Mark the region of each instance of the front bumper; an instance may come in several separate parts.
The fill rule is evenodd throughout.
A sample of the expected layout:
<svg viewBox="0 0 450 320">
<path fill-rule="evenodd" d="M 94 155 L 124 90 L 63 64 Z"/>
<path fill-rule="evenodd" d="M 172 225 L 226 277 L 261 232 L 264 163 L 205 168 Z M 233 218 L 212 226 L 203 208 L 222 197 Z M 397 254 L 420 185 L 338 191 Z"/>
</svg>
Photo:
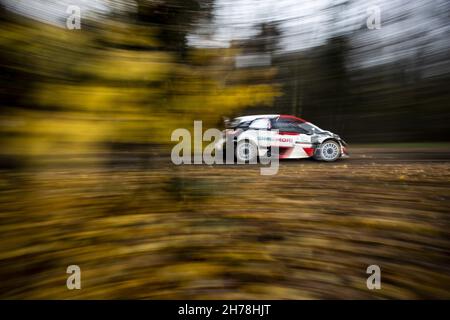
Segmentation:
<svg viewBox="0 0 450 320">
<path fill-rule="evenodd" d="M 346 144 L 344 145 L 345 144 L 341 141 L 340 140 L 341 150 L 341 154 L 340 158 L 348 158 L 350 157 Z"/>
</svg>

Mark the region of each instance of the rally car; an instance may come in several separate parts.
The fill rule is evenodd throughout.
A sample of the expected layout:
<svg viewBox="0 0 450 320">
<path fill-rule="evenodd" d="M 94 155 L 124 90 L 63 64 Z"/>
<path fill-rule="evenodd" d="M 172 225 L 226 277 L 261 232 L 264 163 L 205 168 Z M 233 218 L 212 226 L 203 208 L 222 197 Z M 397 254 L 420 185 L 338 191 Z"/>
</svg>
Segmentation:
<svg viewBox="0 0 450 320">
<path fill-rule="evenodd" d="M 348 157 L 346 146 L 346 142 L 337 135 L 329 131 L 323 130 L 313 124 L 295 116 L 287 115 L 254 115 L 238 117 L 230 121 L 226 121 L 227 130 L 224 130 L 222 139 L 217 143 L 216 148 L 227 152 L 231 144 L 234 150 L 234 155 L 237 161 L 245 163 L 255 161 L 261 157 L 268 156 L 274 146 L 278 146 L 278 157 L 281 159 L 295 159 L 312 157 L 315 159 L 330 162 L 342 158 Z"/>
</svg>

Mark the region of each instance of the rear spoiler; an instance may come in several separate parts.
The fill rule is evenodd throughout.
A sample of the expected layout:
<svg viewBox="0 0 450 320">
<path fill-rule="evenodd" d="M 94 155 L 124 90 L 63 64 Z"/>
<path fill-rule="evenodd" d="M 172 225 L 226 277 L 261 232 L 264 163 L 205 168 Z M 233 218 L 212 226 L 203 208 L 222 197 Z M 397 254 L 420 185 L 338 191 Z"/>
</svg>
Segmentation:
<svg viewBox="0 0 450 320">
<path fill-rule="evenodd" d="M 222 117 L 225 128 L 228 128 L 230 124 L 230 118 L 226 117 Z"/>
</svg>

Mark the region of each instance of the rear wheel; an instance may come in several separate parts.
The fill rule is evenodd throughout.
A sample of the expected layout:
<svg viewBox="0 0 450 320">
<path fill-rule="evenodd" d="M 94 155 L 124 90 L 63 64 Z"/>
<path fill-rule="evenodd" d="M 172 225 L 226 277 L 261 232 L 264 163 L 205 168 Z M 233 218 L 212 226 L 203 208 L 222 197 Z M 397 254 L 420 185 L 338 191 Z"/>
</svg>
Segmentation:
<svg viewBox="0 0 450 320">
<path fill-rule="evenodd" d="M 257 161 L 258 153 L 258 149 L 256 145 L 247 140 L 244 140 L 237 143 L 235 154 L 236 152 L 236 158 L 239 164 L 240 163 L 256 163 Z"/>
<path fill-rule="evenodd" d="M 317 151 L 319 151 L 318 152 L 315 157 L 316 159 L 325 161 L 330 162 L 335 161 L 340 157 L 341 153 L 340 147 L 339 143 L 333 140 L 328 140 L 324 142 L 323 142 Z"/>
</svg>

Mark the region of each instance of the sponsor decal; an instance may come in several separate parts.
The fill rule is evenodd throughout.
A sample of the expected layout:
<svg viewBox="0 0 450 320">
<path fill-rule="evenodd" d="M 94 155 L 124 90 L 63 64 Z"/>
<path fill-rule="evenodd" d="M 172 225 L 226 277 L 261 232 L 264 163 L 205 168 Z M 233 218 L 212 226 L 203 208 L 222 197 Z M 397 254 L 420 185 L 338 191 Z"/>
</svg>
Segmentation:
<svg viewBox="0 0 450 320">
<path fill-rule="evenodd" d="M 280 138 L 273 139 L 270 137 L 259 137 L 258 135 L 258 140 L 261 141 L 273 141 L 286 142 L 293 143 L 293 139 L 291 138 L 280 137 Z"/>
</svg>

